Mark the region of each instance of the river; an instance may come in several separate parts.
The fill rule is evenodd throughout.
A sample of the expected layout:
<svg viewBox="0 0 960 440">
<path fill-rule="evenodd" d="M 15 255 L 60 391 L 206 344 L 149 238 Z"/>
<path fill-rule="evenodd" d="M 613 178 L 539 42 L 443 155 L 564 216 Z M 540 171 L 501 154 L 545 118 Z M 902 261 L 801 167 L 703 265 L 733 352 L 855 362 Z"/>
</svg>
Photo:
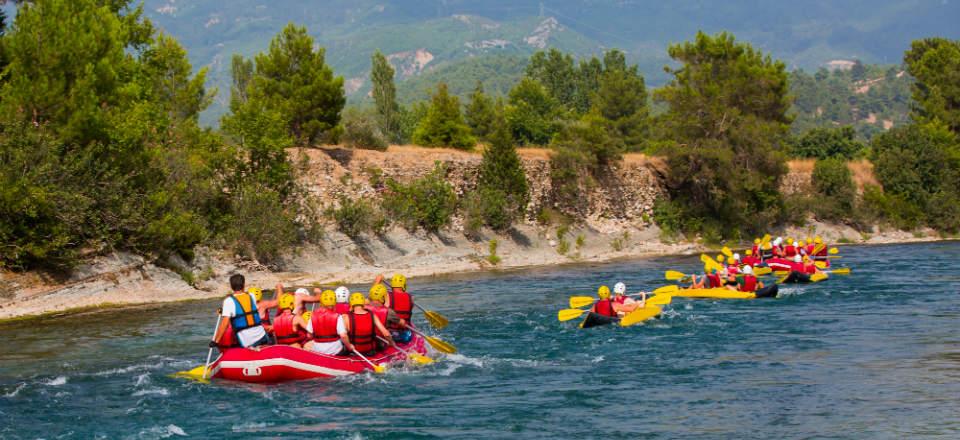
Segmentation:
<svg viewBox="0 0 960 440">
<path fill-rule="evenodd" d="M 600 283 L 626 282 L 630 291 L 661 286 L 663 270 L 696 271 L 697 257 L 673 257 L 413 280 L 410 286 L 422 304 L 447 316 L 452 324 L 438 335 L 459 347 L 460 355 L 437 356 L 439 362 L 423 368 L 396 368 L 381 376 L 368 375 L 267 386 L 216 381 L 206 385 L 168 377 L 170 373 L 195 366 L 204 359 L 217 301 L 194 302 L 78 315 L 0 326 L 0 438 L 253 438 L 276 437 L 325 438 L 829 438 L 960 438 L 960 242 L 843 248 L 838 261 L 853 268 L 853 274 L 810 285 L 784 287 L 778 299 L 729 301 L 675 299 L 659 320 L 628 328 L 602 327 L 582 331 L 555 318 L 571 294 L 593 294 Z"/>
</svg>

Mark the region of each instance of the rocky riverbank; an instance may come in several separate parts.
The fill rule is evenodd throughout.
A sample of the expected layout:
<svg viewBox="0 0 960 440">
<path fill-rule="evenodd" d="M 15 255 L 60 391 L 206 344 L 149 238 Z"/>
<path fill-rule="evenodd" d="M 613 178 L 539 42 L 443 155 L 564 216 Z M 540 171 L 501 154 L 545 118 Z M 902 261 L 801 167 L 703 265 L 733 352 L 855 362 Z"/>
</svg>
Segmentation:
<svg viewBox="0 0 960 440">
<path fill-rule="evenodd" d="M 609 180 L 583 194 L 586 215 L 572 228 L 537 223 L 535 214 L 551 206 L 549 156 L 545 150 L 521 149 L 521 154 L 530 186 L 529 218 L 502 235 L 484 229 L 478 237 L 468 238 L 463 232 L 461 219 L 454 218 L 451 226 L 439 233 L 410 232 L 396 226 L 380 235 L 353 240 L 327 225 L 324 238 L 289 255 L 281 265 L 272 269 L 213 249 L 198 249 L 194 262 L 166 261 L 160 264 L 135 255 L 120 253 L 93 258 L 67 275 L 0 272 L 0 320 L 101 307 L 177 301 L 216 297 L 226 293 L 226 278 L 235 271 L 246 274 L 251 285 L 272 288 L 278 281 L 288 285 L 328 285 L 336 283 L 368 284 L 377 273 L 401 272 L 412 278 L 453 273 L 503 269 L 700 252 L 705 247 L 699 243 L 664 241 L 660 230 L 651 220 L 653 201 L 663 193 L 661 164 L 640 154 L 627 155 Z M 335 206 L 341 196 L 352 198 L 378 198 L 381 179 L 388 177 L 406 181 L 427 174 L 438 160 L 447 166 L 447 180 L 461 196 L 472 189 L 480 159 L 478 154 L 453 150 L 393 147 L 387 152 L 333 148 L 291 151 L 301 168 L 302 181 L 324 207 Z M 937 240 L 933 231 L 875 231 L 865 234 L 844 226 L 811 222 L 807 227 L 784 230 L 784 235 L 802 236 L 821 235 L 831 243 L 884 243 Z M 804 163 L 793 163 L 783 191 L 803 191 L 808 184 L 811 167 Z M 862 163 L 857 176 L 858 184 L 873 177 Z M 495 255 L 490 252 L 493 241 L 496 245 Z"/>
</svg>

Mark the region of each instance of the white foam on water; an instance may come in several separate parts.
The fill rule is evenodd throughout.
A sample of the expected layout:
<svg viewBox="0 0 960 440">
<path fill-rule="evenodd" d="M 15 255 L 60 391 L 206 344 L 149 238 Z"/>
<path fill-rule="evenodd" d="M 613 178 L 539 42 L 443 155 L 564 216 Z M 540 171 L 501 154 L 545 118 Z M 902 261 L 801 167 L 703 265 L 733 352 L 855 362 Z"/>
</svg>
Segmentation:
<svg viewBox="0 0 960 440">
<path fill-rule="evenodd" d="M 189 435 L 179 426 L 172 424 L 165 426 L 156 426 L 141 430 L 136 436 L 129 436 L 126 438 L 147 439 L 159 439 L 168 438 L 174 436 L 185 436 Z"/>
<path fill-rule="evenodd" d="M 605 359 L 603 355 L 601 355 L 594 357 L 591 361 L 591 363 L 599 363 L 603 361 Z"/>
<path fill-rule="evenodd" d="M 21 390 L 22 390 L 26 387 L 27 383 L 23 382 L 17 385 L 12 391 L 3 395 L 3 397 L 8 398 L 12 398 L 17 396 Z"/>
<path fill-rule="evenodd" d="M 164 396 L 169 395 L 169 391 L 165 388 L 150 388 L 133 392 L 132 396 L 136 397 L 149 395 Z"/>
<path fill-rule="evenodd" d="M 67 383 L 68 379 L 66 376 L 58 376 L 58 377 L 48 380 L 40 382 L 44 385 L 51 386 L 61 386 Z"/>
<path fill-rule="evenodd" d="M 273 425 L 265 422 L 254 423 L 256 422 L 250 422 L 231 426 L 232 432 L 254 432 L 259 431 Z"/>
<path fill-rule="evenodd" d="M 691 310 L 693 309 L 693 305 L 689 302 L 685 304 L 684 307 L 685 310 Z"/>
<path fill-rule="evenodd" d="M 137 376 L 136 377 L 136 381 L 134 385 L 136 387 L 140 387 L 142 386 L 150 383 L 150 373 L 144 373 Z"/>
</svg>

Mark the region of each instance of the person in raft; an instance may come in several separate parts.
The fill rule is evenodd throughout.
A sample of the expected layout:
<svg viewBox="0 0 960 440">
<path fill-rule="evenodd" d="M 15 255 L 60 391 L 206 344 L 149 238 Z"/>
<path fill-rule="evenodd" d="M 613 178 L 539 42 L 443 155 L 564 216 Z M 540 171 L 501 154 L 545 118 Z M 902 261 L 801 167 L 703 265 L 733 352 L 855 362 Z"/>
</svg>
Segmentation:
<svg viewBox="0 0 960 440">
<path fill-rule="evenodd" d="M 815 274 L 820 272 L 819 268 L 816 266 L 815 261 L 808 257 L 802 257 L 801 261 L 801 256 L 797 255 L 794 262 L 802 262 L 803 266 L 801 272 L 808 274 Z"/>
<path fill-rule="evenodd" d="M 378 335 L 387 341 L 388 346 L 395 345 L 390 333 L 376 315 L 366 309 L 366 300 L 361 292 L 355 292 L 350 296 L 349 303 L 352 310 L 347 314 L 343 316 L 349 338 L 347 349 L 351 352 L 359 353 L 364 356 L 372 356 L 376 354 L 378 347 Z"/>
<path fill-rule="evenodd" d="M 603 285 L 598 288 L 597 295 L 599 299 L 591 308 L 590 311 L 599 315 L 609 317 L 617 317 L 617 314 L 613 306 L 613 302 L 610 298 L 610 290 L 608 286 Z"/>
<path fill-rule="evenodd" d="M 368 295 L 370 302 L 366 308 L 373 313 L 385 326 L 395 341 L 404 331 L 409 332 L 406 321 L 400 318 L 395 311 L 386 306 L 387 296 L 387 290 L 385 285 L 381 283 L 376 283 L 370 289 Z"/>
<path fill-rule="evenodd" d="M 744 292 L 755 292 L 759 289 L 762 289 L 764 286 L 762 282 L 758 280 L 756 276 L 754 275 L 752 266 L 746 265 L 742 269 L 743 276 L 738 286 L 738 290 Z"/>
<path fill-rule="evenodd" d="M 723 287 L 729 290 L 738 290 L 738 286 L 739 284 L 737 280 L 737 274 L 731 271 L 726 273 L 727 275 L 723 284 Z"/>
<path fill-rule="evenodd" d="M 620 282 L 615 284 L 614 289 L 613 307 L 615 312 L 619 314 L 624 314 L 629 313 L 639 308 L 645 307 L 646 296 L 646 292 L 641 292 L 641 300 L 639 301 L 634 300 L 626 296 L 626 287 L 624 283 Z"/>
<path fill-rule="evenodd" d="M 350 293 L 349 289 L 345 286 L 340 286 L 336 288 L 335 293 L 336 300 L 335 311 L 340 314 L 347 314 L 350 310 L 349 301 Z"/>
<path fill-rule="evenodd" d="M 282 294 L 277 301 L 278 305 L 278 312 L 270 329 L 277 345 L 287 345 L 299 348 L 306 342 L 306 323 L 302 317 L 294 314 L 293 311 L 295 307 L 295 297 L 291 294 Z"/>
<path fill-rule="evenodd" d="M 221 310 L 221 316 L 228 319 L 222 319 L 209 346 L 217 347 L 227 330 L 228 325 L 232 327 L 235 339 L 241 347 L 254 349 L 269 342 L 269 338 L 261 322 L 257 306 L 257 301 L 254 295 L 244 291 L 245 279 L 242 274 L 235 274 L 230 277 L 229 282 L 233 293 L 224 299 Z"/>
<path fill-rule="evenodd" d="M 320 307 L 309 314 L 310 318 L 305 325 L 309 340 L 303 345 L 304 349 L 318 353 L 330 355 L 338 355 L 350 353 L 345 347 L 351 347 L 344 316 L 335 311 L 336 301 L 335 291 L 328 290 L 321 292 L 317 289 L 319 296 Z"/>
<path fill-rule="evenodd" d="M 412 294 L 407 291 L 407 281 L 404 275 L 400 274 L 394 274 L 389 285 L 391 289 L 387 297 L 386 306 L 394 311 L 398 318 L 409 324 L 411 322 L 414 305 L 414 298 Z M 398 332 L 395 338 L 396 342 L 407 343 L 412 339 L 413 335 L 411 330 L 405 328 Z M 380 275 L 376 279 L 375 284 L 381 283 L 384 277 Z"/>
</svg>

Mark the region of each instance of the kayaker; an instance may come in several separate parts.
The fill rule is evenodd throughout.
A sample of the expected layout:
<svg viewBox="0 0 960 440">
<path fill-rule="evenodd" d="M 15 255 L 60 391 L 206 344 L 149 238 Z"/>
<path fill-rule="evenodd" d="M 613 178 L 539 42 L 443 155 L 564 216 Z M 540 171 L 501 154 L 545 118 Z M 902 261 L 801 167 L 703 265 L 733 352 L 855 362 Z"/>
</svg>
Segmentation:
<svg viewBox="0 0 960 440">
<path fill-rule="evenodd" d="M 591 308 L 590 311 L 599 315 L 614 318 L 618 316 L 613 306 L 613 302 L 610 298 L 610 291 L 609 286 L 603 285 L 598 288 L 597 295 L 599 299 Z"/>
<path fill-rule="evenodd" d="M 821 237 L 817 236 L 815 239 L 815 245 L 812 254 L 812 258 L 816 261 L 828 261 L 828 253 L 827 244 L 823 242 Z"/>
<path fill-rule="evenodd" d="M 319 298 L 320 307 L 313 311 L 306 326 L 309 341 L 304 344 L 304 349 L 319 353 L 331 355 L 346 354 L 344 347 L 349 347 L 349 336 L 343 315 L 335 312 L 336 300 L 335 291 L 327 290 L 320 293 Z"/>
<path fill-rule="evenodd" d="M 750 251 L 754 255 L 759 255 L 761 240 L 760 238 L 755 238 L 753 242 L 753 246 Z M 746 255 L 750 255 L 749 253 Z"/>
<path fill-rule="evenodd" d="M 288 345 L 300 348 L 307 339 L 306 323 L 302 317 L 294 314 L 295 300 L 294 295 L 290 294 L 283 294 L 278 300 L 278 313 L 273 322 L 272 330 L 276 343 L 280 345 Z"/>
<path fill-rule="evenodd" d="M 708 278 L 710 288 L 717 288 L 722 287 L 723 283 L 722 279 L 718 270 L 716 269 L 712 269 L 710 274 L 707 275 L 707 280 Z"/>
<path fill-rule="evenodd" d="M 226 331 L 227 327 L 231 326 L 235 338 L 241 347 L 254 349 L 269 342 L 266 331 L 261 324 L 260 316 L 258 311 L 256 299 L 253 294 L 244 291 L 245 279 L 242 274 L 235 274 L 230 277 L 229 282 L 233 293 L 224 299 L 221 310 L 221 316 L 228 319 L 221 319 L 211 344 L 211 348 L 217 346 Z"/>
<path fill-rule="evenodd" d="M 377 283 L 371 287 L 368 294 L 370 302 L 367 306 L 368 310 L 374 313 L 391 334 L 394 340 L 399 341 L 409 341 L 412 337 L 412 333 L 407 327 L 407 322 L 399 317 L 396 312 L 385 305 L 387 297 L 387 290 L 385 284 Z"/>
<path fill-rule="evenodd" d="M 748 265 L 743 267 L 743 276 L 738 286 L 738 290 L 745 292 L 755 292 L 759 289 L 764 287 L 763 283 L 758 280 L 754 274 L 751 266 Z"/>
<path fill-rule="evenodd" d="M 344 314 L 349 313 L 350 309 L 349 302 L 350 293 L 349 289 L 345 286 L 340 286 L 335 289 L 336 304 L 335 309 L 337 313 Z"/>
<path fill-rule="evenodd" d="M 615 312 L 624 314 L 629 313 L 639 308 L 645 307 L 646 293 L 641 291 L 641 300 L 638 302 L 626 296 L 626 287 L 624 283 L 619 282 L 615 284 L 614 289 L 613 307 Z"/>
<path fill-rule="evenodd" d="M 784 257 L 784 251 L 782 247 L 783 242 L 781 237 L 777 237 L 772 244 L 772 253 L 773 257 L 782 258 Z"/>
<path fill-rule="evenodd" d="M 731 258 L 728 263 L 727 269 L 728 273 L 736 274 L 740 272 L 740 265 L 742 264 L 741 257 L 739 253 L 735 253 Z"/>
<path fill-rule="evenodd" d="M 763 243 L 761 251 L 760 256 L 761 261 L 765 261 L 773 258 L 773 248 L 772 243 L 768 242 L 764 244 Z"/>
<path fill-rule="evenodd" d="M 819 272 L 819 270 L 815 263 L 815 261 L 808 257 L 802 257 L 802 272 L 808 274 L 814 274 Z M 797 259 L 801 258 L 798 254 Z"/>
<path fill-rule="evenodd" d="M 749 249 L 745 251 L 745 256 L 741 262 L 745 265 L 752 266 L 756 266 L 760 264 L 760 260 L 755 255 L 754 251 Z"/>
<path fill-rule="evenodd" d="M 412 315 L 414 304 L 414 296 L 407 291 L 407 284 L 405 276 L 399 273 L 392 276 L 390 285 L 391 289 L 388 295 L 385 305 L 394 311 L 398 317 L 408 323 L 412 323 Z M 396 340 L 402 343 L 409 342 L 413 334 L 408 332 L 397 336 L 402 336 Z"/>
<path fill-rule="evenodd" d="M 389 332 L 377 316 L 366 309 L 366 300 L 362 293 L 356 292 L 349 297 L 349 302 L 351 309 L 349 313 L 343 316 L 346 320 L 346 327 L 349 338 L 349 344 L 346 348 L 351 352 L 355 351 L 365 356 L 375 356 L 378 346 L 376 336 L 378 335 L 387 340 L 387 345 L 391 346 L 395 344 Z"/>
<path fill-rule="evenodd" d="M 708 275 L 705 274 L 698 279 L 695 274 L 691 274 L 691 285 L 687 288 L 692 289 L 704 289 L 706 284 L 708 280 Z"/>
<path fill-rule="evenodd" d="M 792 258 L 793 256 L 798 254 L 797 250 L 798 244 L 797 242 L 788 242 L 787 246 L 784 249 L 784 256 L 788 258 Z"/>
<path fill-rule="evenodd" d="M 737 290 L 738 286 L 738 283 L 736 274 L 732 272 L 728 272 L 727 276 L 724 283 L 723 282 L 723 287 L 729 290 Z"/>
</svg>

